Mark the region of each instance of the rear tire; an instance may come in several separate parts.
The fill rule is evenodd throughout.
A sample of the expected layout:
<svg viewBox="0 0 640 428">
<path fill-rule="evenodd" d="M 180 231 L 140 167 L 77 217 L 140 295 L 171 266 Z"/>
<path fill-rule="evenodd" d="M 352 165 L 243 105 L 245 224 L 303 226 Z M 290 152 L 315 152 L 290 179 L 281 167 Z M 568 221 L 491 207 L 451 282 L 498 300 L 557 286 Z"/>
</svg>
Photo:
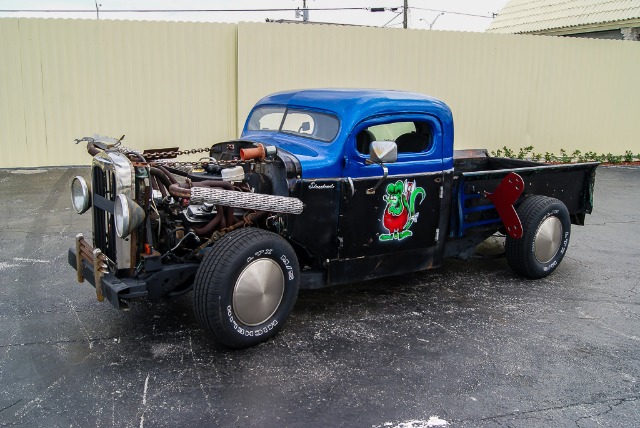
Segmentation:
<svg viewBox="0 0 640 428">
<path fill-rule="evenodd" d="M 505 248 L 507 260 L 512 269 L 517 273 L 528 278 L 535 279 L 546 277 L 556 269 L 562 260 L 566 252 L 570 237 L 571 225 L 569 213 L 564 203 L 554 198 L 536 195 L 528 198 L 516 209 L 522 224 L 523 232 L 522 238 L 516 239 L 507 236 Z"/>
<path fill-rule="evenodd" d="M 295 252 L 285 240 L 276 234 L 256 228 L 244 228 L 228 233 L 216 242 L 199 267 L 194 284 L 194 310 L 199 322 L 223 344 L 235 348 L 249 347 L 264 341 L 275 335 L 285 323 L 295 303 L 299 287 L 299 267 Z"/>
</svg>

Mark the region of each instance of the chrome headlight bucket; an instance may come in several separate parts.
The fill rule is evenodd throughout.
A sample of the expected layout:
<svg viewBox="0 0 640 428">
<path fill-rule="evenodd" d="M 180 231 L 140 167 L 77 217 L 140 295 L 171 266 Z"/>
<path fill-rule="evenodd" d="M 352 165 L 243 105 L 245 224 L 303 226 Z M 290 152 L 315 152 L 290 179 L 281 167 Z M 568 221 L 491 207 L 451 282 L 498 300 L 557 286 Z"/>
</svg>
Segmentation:
<svg viewBox="0 0 640 428">
<path fill-rule="evenodd" d="M 130 235 L 132 231 L 140 225 L 144 221 L 145 215 L 144 210 L 130 198 L 123 194 L 119 194 L 116 198 L 114 206 L 114 218 L 116 233 L 120 238 L 125 238 Z"/>
<path fill-rule="evenodd" d="M 71 191 L 72 203 L 73 207 L 78 214 L 81 214 L 87 211 L 91 206 L 91 197 L 89 187 L 86 182 L 84 178 L 80 176 L 75 176 L 70 185 Z"/>
</svg>

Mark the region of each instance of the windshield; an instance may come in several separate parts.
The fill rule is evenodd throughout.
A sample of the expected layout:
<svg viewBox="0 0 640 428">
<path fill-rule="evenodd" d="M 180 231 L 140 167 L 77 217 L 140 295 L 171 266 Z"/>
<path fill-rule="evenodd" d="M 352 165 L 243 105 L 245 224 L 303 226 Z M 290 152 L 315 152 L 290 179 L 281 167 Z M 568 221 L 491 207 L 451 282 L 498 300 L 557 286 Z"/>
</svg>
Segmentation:
<svg viewBox="0 0 640 428">
<path fill-rule="evenodd" d="M 293 109 L 284 107 L 262 107 L 254 110 L 249 119 L 247 130 L 276 131 L 298 135 L 326 142 L 332 141 L 337 135 L 339 128 L 339 120 L 335 116 L 310 110 Z"/>
</svg>

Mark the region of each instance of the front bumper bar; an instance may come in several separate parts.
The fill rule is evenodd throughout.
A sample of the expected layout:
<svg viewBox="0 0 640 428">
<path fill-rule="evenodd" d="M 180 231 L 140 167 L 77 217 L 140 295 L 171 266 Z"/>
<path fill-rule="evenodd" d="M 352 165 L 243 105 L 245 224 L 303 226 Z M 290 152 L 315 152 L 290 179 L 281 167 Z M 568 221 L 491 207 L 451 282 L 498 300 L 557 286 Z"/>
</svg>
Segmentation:
<svg viewBox="0 0 640 428">
<path fill-rule="evenodd" d="M 77 272 L 78 282 L 82 283 L 85 279 L 96 288 L 96 295 L 99 301 L 107 300 L 118 309 L 128 309 L 128 301 L 141 298 L 149 298 L 153 299 L 165 296 L 177 295 L 179 290 L 187 291 L 195 276 L 199 265 L 195 263 L 164 265 L 148 264 L 137 278 L 124 277 L 119 278 L 108 270 L 108 259 L 98 249 L 94 250 L 84 239 L 80 233 L 76 238 L 76 246 L 69 249 L 68 254 L 68 262 Z"/>
<path fill-rule="evenodd" d="M 146 297 L 146 283 L 142 281 L 132 280 L 125 282 L 109 272 L 97 271 L 94 266 L 96 266 L 96 259 L 92 260 L 87 260 L 85 252 L 78 253 L 77 248 L 71 247 L 68 252 L 68 261 L 71 266 L 75 268 L 77 272 L 78 282 L 82 283 L 85 279 L 96 288 L 96 295 L 98 300 L 102 301 L 106 298 L 112 305 L 118 309 L 128 309 L 127 301 L 134 297 Z"/>
</svg>

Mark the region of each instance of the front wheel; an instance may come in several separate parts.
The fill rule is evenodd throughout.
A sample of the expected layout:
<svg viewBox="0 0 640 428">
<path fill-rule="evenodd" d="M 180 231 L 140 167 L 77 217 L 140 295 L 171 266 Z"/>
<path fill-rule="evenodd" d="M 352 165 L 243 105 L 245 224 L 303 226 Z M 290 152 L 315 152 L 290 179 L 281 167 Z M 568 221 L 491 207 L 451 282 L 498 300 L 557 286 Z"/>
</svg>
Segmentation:
<svg viewBox="0 0 640 428">
<path fill-rule="evenodd" d="M 505 250 L 508 263 L 515 272 L 523 276 L 534 279 L 546 277 L 556 269 L 565 255 L 569 242 L 571 225 L 569 213 L 564 203 L 554 198 L 536 195 L 527 199 L 516 209 L 522 223 L 523 235 L 521 239 L 514 239 L 507 235 Z"/>
<path fill-rule="evenodd" d="M 226 346 L 237 348 L 252 346 L 269 339 L 279 331 L 287 319 L 295 303 L 299 287 L 299 268 L 295 252 L 285 240 L 276 234 L 256 228 L 244 228 L 229 233 L 214 244 L 211 250 L 205 257 L 197 273 L 194 284 L 194 307 L 196 315 L 201 324 Z"/>
</svg>

